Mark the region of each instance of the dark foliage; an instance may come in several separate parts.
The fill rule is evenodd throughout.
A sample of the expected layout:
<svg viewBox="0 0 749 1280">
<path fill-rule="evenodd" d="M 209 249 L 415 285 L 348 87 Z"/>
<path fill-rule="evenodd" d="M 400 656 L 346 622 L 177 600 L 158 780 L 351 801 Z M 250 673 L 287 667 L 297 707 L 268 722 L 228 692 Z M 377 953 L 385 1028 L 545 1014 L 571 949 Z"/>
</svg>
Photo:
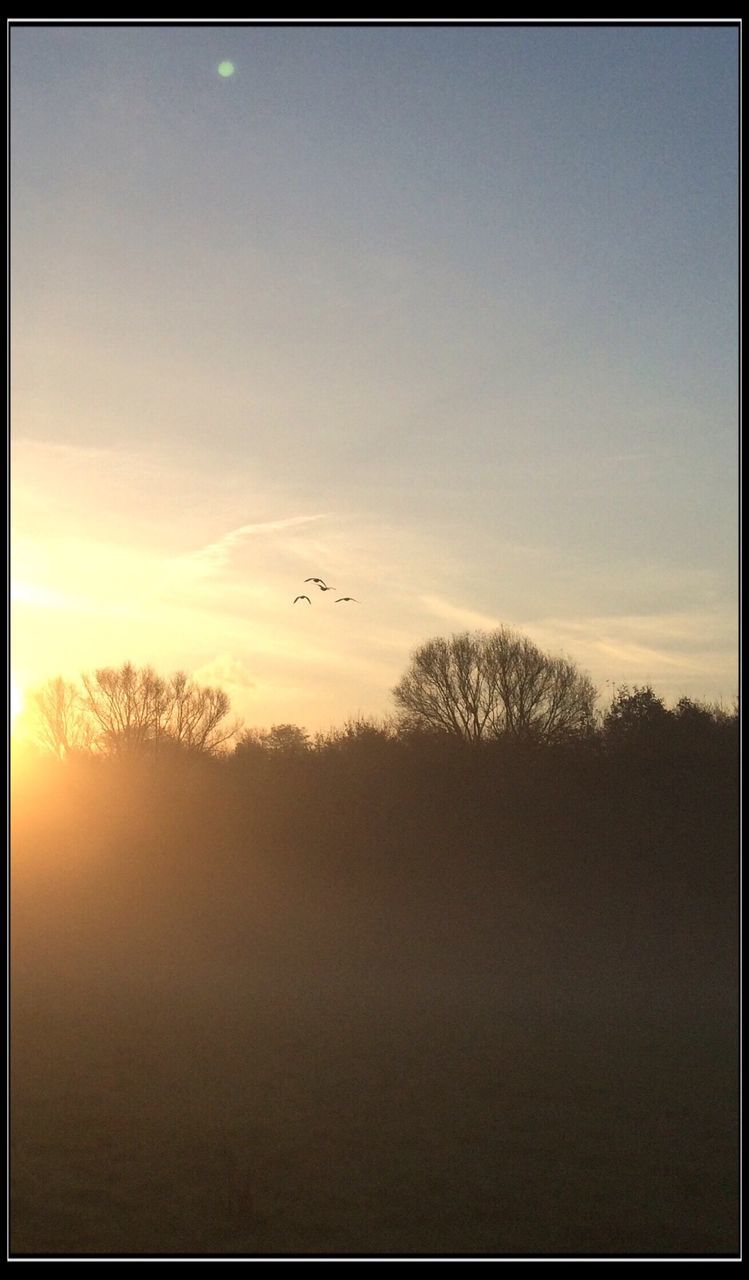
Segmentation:
<svg viewBox="0 0 749 1280">
<path fill-rule="evenodd" d="M 600 729 L 550 743 L 532 737 L 483 741 L 360 720 L 314 740 L 290 724 L 245 735 L 232 754 L 75 753 L 15 771 L 12 812 L 13 1148 L 12 1243 L 17 1252 L 489 1254 L 727 1253 L 736 1247 L 738 717 L 684 700 L 671 712 L 649 690 L 621 691 Z"/>
</svg>

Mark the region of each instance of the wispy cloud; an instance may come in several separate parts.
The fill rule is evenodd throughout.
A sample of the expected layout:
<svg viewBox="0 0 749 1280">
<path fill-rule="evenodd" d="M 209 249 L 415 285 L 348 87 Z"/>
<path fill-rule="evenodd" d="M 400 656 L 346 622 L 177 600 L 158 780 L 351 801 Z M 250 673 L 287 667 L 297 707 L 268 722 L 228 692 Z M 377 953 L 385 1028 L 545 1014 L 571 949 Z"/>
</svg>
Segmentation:
<svg viewBox="0 0 749 1280">
<path fill-rule="evenodd" d="M 530 638 L 546 652 L 568 656 L 600 681 L 607 676 L 636 683 L 653 682 L 667 690 L 696 687 L 703 681 L 712 686 L 723 683 L 730 690 L 735 682 L 735 640 L 731 617 L 720 610 L 671 611 L 643 614 L 606 614 L 576 617 L 550 616 L 531 621 L 518 617 L 498 617 L 456 604 L 436 594 L 423 594 L 418 599 L 423 609 L 452 628 L 490 630 L 505 625 Z"/>
<path fill-rule="evenodd" d="M 11 601 L 15 604 L 30 606 L 34 608 L 100 616 L 117 617 L 133 617 L 133 612 L 129 605 L 112 603 L 83 596 L 64 593 L 47 587 L 24 583 L 18 583 L 11 588 Z"/>
<path fill-rule="evenodd" d="M 602 654 L 610 657 L 623 666 L 639 669 L 649 667 L 654 669 L 671 668 L 675 670 L 690 671 L 700 668 L 692 655 L 676 654 L 660 648 L 650 647 L 624 642 L 608 642 L 602 639 L 595 642 L 595 648 Z"/>
<path fill-rule="evenodd" d="M 246 538 L 280 532 L 324 519 L 325 512 L 312 515 L 296 516 L 273 520 L 244 524 L 226 533 L 216 540 L 196 550 L 178 557 L 173 563 L 191 569 L 200 576 L 207 576 L 217 572 L 228 563 L 233 552 Z"/>
<path fill-rule="evenodd" d="M 607 678 L 634 683 L 654 683 L 660 691 L 675 696 L 683 692 L 698 693 L 720 689 L 730 694 L 736 682 L 736 662 L 730 617 L 718 611 L 679 611 L 642 615 L 602 615 L 577 618 L 544 618 L 538 623 L 519 624 L 519 628 L 547 651 L 566 653 L 588 670 L 597 682 Z"/>
<path fill-rule="evenodd" d="M 204 664 L 193 673 L 195 679 L 201 684 L 239 687 L 247 689 L 256 688 L 257 681 L 253 679 L 245 663 L 227 653 L 221 655 L 217 655 L 214 659 Z"/>
<path fill-rule="evenodd" d="M 440 597 L 433 595 L 420 595 L 419 599 L 424 608 L 434 616 L 459 625 L 465 628 L 477 628 L 494 629 L 501 625 L 500 619 L 458 605 L 454 605 Z"/>
<path fill-rule="evenodd" d="M 546 618 L 537 624 L 529 624 L 523 629 L 565 639 L 592 641 L 603 647 L 613 645 L 656 652 L 702 652 L 726 647 L 733 642 L 731 620 L 727 614 L 718 610 L 695 610 L 694 612 L 666 611 L 662 613 L 597 615 L 578 618 Z"/>
</svg>

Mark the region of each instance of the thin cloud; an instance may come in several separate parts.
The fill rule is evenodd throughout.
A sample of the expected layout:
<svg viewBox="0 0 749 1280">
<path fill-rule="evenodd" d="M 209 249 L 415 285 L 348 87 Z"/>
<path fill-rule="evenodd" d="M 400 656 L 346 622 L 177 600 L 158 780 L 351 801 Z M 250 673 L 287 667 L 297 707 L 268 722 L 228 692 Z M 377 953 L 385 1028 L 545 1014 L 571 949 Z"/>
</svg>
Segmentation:
<svg viewBox="0 0 749 1280">
<path fill-rule="evenodd" d="M 132 609 L 126 605 L 121 605 L 97 601 L 90 597 L 68 594 L 49 588 L 30 584 L 20 583 L 13 586 L 11 590 L 11 602 L 41 609 L 88 614 L 97 616 L 128 617 L 134 616 Z"/>
<path fill-rule="evenodd" d="M 245 538 L 283 531 L 325 518 L 325 512 L 313 515 L 297 516 L 280 519 L 246 524 L 228 532 L 215 541 L 177 558 L 176 564 L 190 568 L 203 575 L 217 572 L 227 564 L 233 551 Z"/>
<path fill-rule="evenodd" d="M 674 612 L 665 614 L 596 616 L 577 619 L 548 618 L 539 624 L 520 624 L 519 628 L 543 648 L 557 653 L 562 647 L 573 659 L 589 669 L 597 681 L 611 675 L 615 665 L 617 678 L 640 683 L 654 682 L 660 687 L 684 690 L 684 680 L 693 683 L 731 681 L 731 629 L 727 619 L 719 613 L 697 612 L 693 614 Z"/>
<path fill-rule="evenodd" d="M 438 596 L 430 595 L 420 595 L 419 600 L 427 611 L 436 617 L 455 623 L 467 628 L 494 629 L 502 625 L 498 618 L 487 615 L 459 606 L 454 605 Z"/>
<path fill-rule="evenodd" d="M 599 645 L 613 645 L 628 649 L 634 654 L 636 650 L 649 651 L 653 654 L 673 650 L 682 653 L 701 653 L 724 649 L 733 640 L 733 629 L 729 615 L 716 611 L 699 611 L 688 613 L 676 611 L 662 614 L 616 615 L 601 615 L 577 619 L 547 618 L 539 624 L 524 624 L 524 629 L 533 634 L 548 637 L 571 639 L 574 644 L 585 641 Z"/>
<path fill-rule="evenodd" d="M 526 622 L 519 618 L 498 618 L 454 604 L 438 595 L 421 595 L 418 602 L 433 616 L 462 629 L 492 630 L 504 624 L 533 640 L 547 652 L 568 656 L 599 679 L 615 665 L 623 678 L 669 684 L 675 681 L 708 677 L 713 681 L 731 674 L 726 663 L 731 651 L 732 630 L 729 618 L 718 611 L 675 611 L 661 614 L 603 615 L 574 618 L 549 617 L 537 622 Z"/>
<path fill-rule="evenodd" d="M 607 642 L 599 639 L 594 646 L 598 651 L 614 659 L 620 664 L 640 668 L 648 666 L 668 667 L 688 671 L 700 669 L 700 665 L 690 656 L 668 653 L 661 649 L 651 648 L 634 644 Z"/>
<path fill-rule="evenodd" d="M 69 461 L 92 460 L 97 461 L 114 457 L 118 459 L 127 458 L 135 462 L 140 461 L 140 456 L 133 451 L 112 446 L 90 446 L 30 437 L 25 437 L 13 442 L 11 449 L 14 458 L 26 460 L 29 454 L 35 463 L 42 456 L 47 456 L 56 461 Z"/>
<path fill-rule="evenodd" d="M 227 685 L 241 687 L 247 689 L 255 689 L 258 682 L 251 676 L 248 668 L 241 660 L 227 653 L 216 657 L 211 661 L 203 665 L 193 673 L 195 680 L 202 684 L 223 686 Z"/>
</svg>

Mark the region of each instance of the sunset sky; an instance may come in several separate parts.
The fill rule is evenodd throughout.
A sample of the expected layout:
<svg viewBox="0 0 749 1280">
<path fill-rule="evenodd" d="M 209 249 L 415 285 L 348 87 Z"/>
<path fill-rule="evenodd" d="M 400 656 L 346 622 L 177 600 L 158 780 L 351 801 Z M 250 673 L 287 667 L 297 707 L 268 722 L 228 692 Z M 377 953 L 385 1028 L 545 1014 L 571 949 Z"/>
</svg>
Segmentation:
<svg viewBox="0 0 749 1280">
<path fill-rule="evenodd" d="M 312 730 L 393 709 L 390 692 L 420 641 L 468 628 L 506 625 L 577 661 L 599 685 L 651 683 L 670 703 L 682 695 L 732 700 L 737 690 L 737 29 L 733 27 L 113 27 L 17 25 L 11 29 L 11 247 L 12 673 L 20 688 L 128 659 L 223 685 L 249 725 L 294 721 Z M 324 596 L 303 580 L 314 574 L 337 588 Z M 305 590 L 313 605 L 290 603 Z"/>
</svg>

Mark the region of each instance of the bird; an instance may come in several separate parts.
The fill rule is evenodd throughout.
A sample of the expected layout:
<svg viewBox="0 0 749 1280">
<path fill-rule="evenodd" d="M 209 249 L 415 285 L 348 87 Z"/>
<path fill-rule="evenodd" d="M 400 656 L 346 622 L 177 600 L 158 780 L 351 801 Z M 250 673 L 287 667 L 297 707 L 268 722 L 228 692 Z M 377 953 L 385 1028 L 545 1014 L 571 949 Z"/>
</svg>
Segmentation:
<svg viewBox="0 0 749 1280">
<path fill-rule="evenodd" d="M 324 581 L 320 578 L 314 577 L 310 577 L 305 579 L 305 583 L 312 582 L 324 588 Z M 324 589 L 329 589 L 328 587 Z"/>
<path fill-rule="evenodd" d="M 298 595 L 293 602 L 295 604 L 300 600 L 305 600 L 311 604 L 310 598 L 306 595 Z"/>
<path fill-rule="evenodd" d="M 351 601 L 352 602 L 361 603 L 353 597 L 342 597 L 338 599 L 337 598 L 336 603 Z"/>
<path fill-rule="evenodd" d="M 319 589 L 324 592 L 325 591 L 335 590 L 337 588 L 327 586 L 323 584 L 317 584 L 319 585 Z"/>
</svg>

